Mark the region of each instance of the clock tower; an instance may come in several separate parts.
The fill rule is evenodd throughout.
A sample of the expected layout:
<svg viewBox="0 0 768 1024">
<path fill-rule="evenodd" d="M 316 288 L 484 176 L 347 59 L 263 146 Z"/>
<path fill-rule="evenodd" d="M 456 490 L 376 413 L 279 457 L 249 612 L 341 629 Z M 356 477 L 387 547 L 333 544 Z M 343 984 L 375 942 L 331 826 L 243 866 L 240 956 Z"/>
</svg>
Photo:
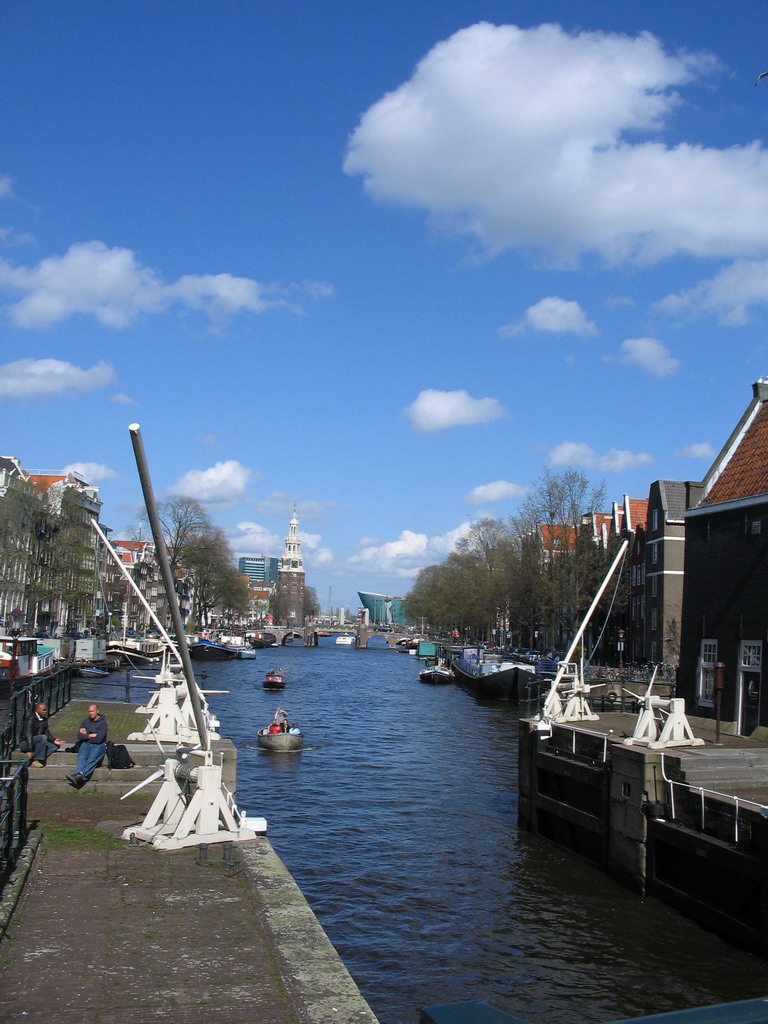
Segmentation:
<svg viewBox="0 0 768 1024">
<path fill-rule="evenodd" d="M 299 524 L 295 506 L 289 526 L 289 533 L 285 540 L 285 547 L 278 571 L 277 592 L 281 611 L 280 618 L 285 620 L 286 625 L 298 628 L 304 625 L 304 600 L 305 578 L 301 553 L 301 543 L 298 533 Z"/>
</svg>

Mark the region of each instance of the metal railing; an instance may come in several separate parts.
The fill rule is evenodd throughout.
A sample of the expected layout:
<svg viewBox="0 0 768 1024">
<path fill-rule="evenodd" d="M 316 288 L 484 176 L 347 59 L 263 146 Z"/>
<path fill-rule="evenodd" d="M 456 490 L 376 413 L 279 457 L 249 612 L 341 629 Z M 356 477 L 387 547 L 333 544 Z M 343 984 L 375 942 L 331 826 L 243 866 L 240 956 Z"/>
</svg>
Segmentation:
<svg viewBox="0 0 768 1024">
<path fill-rule="evenodd" d="M 0 750 L 0 760 L 9 761 L 13 750 L 17 749 L 23 732 L 25 721 L 37 703 L 43 702 L 47 703 L 49 716 L 61 710 L 72 698 L 72 689 L 73 669 L 68 666 L 58 670 L 49 676 L 36 677 L 26 685 L 14 691 L 9 702 L 7 725 L 2 736 L 2 746 Z"/>
<path fill-rule="evenodd" d="M 675 796 L 675 790 L 678 786 L 682 792 L 690 794 L 695 801 L 697 813 L 684 822 L 689 828 L 695 828 L 703 834 L 709 834 L 713 826 L 707 818 L 708 812 L 713 822 L 721 823 L 723 819 L 717 804 L 729 805 L 733 810 L 733 818 L 728 827 L 733 829 L 732 838 L 733 845 L 738 845 L 741 839 L 739 810 L 749 808 L 763 819 L 768 818 L 768 806 L 756 801 L 668 777 L 665 754 L 661 753 L 661 776 L 669 788 L 670 799 L 669 806 L 669 819 L 674 822 L 683 819 L 684 815 L 680 812 Z M 710 804 L 707 799 L 711 797 L 716 804 Z M 726 841 L 731 837 L 725 836 Z"/>
<path fill-rule="evenodd" d="M 27 803 L 28 769 L 27 758 L 14 762 L 3 760 L 0 766 L 0 883 L 4 883 L 15 865 L 27 839 Z"/>
<path fill-rule="evenodd" d="M 620 677 L 617 669 L 614 675 L 608 675 L 601 669 L 600 674 L 586 675 L 584 680 L 592 688 L 587 697 L 587 703 L 591 710 L 597 713 L 615 712 L 637 714 L 642 706 L 642 688 L 647 686 L 651 680 L 628 676 L 624 674 Z M 526 717 L 533 717 L 543 710 L 544 702 L 552 684 L 552 678 L 536 678 L 525 684 L 524 702 L 526 706 Z M 654 692 L 673 697 L 675 693 L 675 685 L 666 681 L 656 679 Z"/>
</svg>

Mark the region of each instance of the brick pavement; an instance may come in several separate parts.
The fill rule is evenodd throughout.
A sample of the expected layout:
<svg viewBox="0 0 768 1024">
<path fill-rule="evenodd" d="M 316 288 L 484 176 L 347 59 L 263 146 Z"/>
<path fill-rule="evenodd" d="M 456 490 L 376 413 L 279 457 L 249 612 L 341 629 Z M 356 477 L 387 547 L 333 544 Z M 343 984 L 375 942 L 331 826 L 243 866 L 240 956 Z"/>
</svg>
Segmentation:
<svg viewBox="0 0 768 1024">
<path fill-rule="evenodd" d="M 142 819 L 153 797 L 142 792 L 122 803 L 113 792 L 44 790 L 36 784 L 30 794 L 29 819 L 36 819 L 42 839 L 18 905 L 0 945 L 0 1021 L 51 1022 L 91 1024 L 178 1021 L 195 1024 L 378 1024 L 290 875 L 265 837 L 233 846 L 232 867 L 224 862 L 222 844 L 209 845 L 207 862 L 201 865 L 197 848 L 162 853 L 145 845 L 134 847 L 120 838 L 125 827 Z"/>
</svg>

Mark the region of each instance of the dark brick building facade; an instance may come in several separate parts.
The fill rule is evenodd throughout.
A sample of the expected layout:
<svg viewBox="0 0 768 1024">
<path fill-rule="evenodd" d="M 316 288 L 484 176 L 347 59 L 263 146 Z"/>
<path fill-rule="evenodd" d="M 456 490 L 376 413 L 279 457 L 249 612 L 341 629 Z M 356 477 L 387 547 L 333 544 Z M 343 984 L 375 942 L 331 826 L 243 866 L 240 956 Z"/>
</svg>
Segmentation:
<svg viewBox="0 0 768 1024">
<path fill-rule="evenodd" d="M 685 566 L 679 695 L 685 698 L 689 713 L 714 717 L 714 665 L 720 661 L 725 665 L 721 712 L 723 720 L 735 722 L 738 733 L 748 735 L 759 725 L 768 725 L 768 683 L 764 671 L 768 633 L 768 380 L 760 380 L 753 387 L 753 399 L 704 479 L 702 500 L 685 514 Z"/>
</svg>

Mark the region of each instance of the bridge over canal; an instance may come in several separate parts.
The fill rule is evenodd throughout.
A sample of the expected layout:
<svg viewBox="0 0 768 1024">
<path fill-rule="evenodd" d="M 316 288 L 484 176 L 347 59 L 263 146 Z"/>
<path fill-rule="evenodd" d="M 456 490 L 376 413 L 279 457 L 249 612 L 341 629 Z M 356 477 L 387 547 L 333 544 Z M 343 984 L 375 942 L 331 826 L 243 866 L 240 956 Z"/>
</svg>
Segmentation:
<svg viewBox="0 0 768 1024">
<path fill-rule="evenodd" d="M 263 640 L 270 640 L 279 647 L 293 643 L 302 643 L 308 647 L 318 646 L 318 635 L 326 636 L 329 632 L 332 637 L 343 634 L 352 634 L 355 638 L 355 647 L 359 649 L 365 649 L 372 637 L 381 637 L 391 649 L 395 649 L 396 644 L 403 634 L 397 632 L 385 633 L 370 626 L 354 625 L 327 630 L 323 627 L 319 627 L 315 625 L 308 625 L 300 628 L 272 626 L 256 632 L 256 637 Z"/>
</svg>

